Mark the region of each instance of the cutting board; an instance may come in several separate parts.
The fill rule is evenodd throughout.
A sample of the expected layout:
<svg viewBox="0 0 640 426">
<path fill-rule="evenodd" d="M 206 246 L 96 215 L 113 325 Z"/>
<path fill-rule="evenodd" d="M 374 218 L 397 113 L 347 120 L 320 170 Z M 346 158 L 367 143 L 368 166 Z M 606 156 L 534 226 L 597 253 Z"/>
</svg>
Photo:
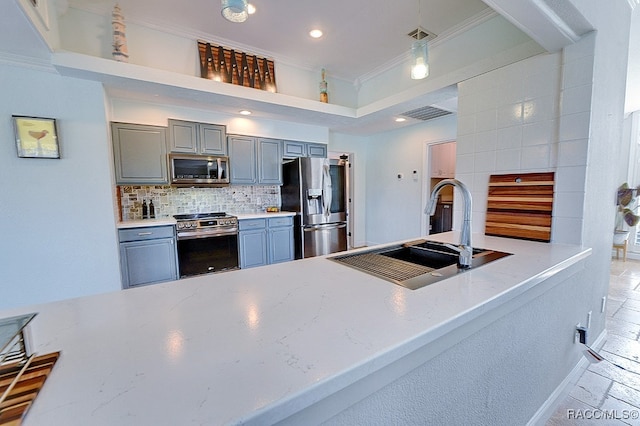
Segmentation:
<svg viewBox="0 0 640 426">
<path fill-rule="evenodd" d="M 30 364 L 24 366 L 20 363 L 7 364 L 0 366 L 0 396 L 5 396 L 5 398 L 0 404 L 0 426 L 19 426 L 39 392 L 60 355 L 60 352 L 54 352 L 46 355 L 34 356 L 31 360 Z"/>
<path fill-rule="evenodd" d="M 494 175 L 490 176 L 489 185 L 485 234 L 488 235 L 549 242 L 551 238 L 551 228 L 553 204 L 554 182 L 554 171 L 545 173 L 533 173 Z"/>
</svg>

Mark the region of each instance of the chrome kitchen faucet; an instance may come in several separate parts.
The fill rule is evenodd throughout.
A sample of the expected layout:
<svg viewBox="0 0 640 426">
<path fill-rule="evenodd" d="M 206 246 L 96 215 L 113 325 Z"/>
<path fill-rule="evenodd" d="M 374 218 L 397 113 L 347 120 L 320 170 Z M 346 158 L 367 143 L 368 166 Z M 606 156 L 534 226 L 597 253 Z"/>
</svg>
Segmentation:
<svg viewBox="0 0 640 426">
<path fill-rule="evenodd" d="M 459 246 L 445 245 L 455 250 L 459 253 L 459 259 L 458 266 L 465 269 L 471 267 L 473 250 L 471 242 L 471 228 L 472 200 L 471 193 L 463 183 L 456 179 L 444 179 L 437 184 L 433 189 L 428 203 L 424 212 L 431 216 L 435 214 L 436 205 L 438 196 L 443 187 L 450 185 L 458 188 L 462 192 L 464 203 L 464 215 Z"/>
</svg>

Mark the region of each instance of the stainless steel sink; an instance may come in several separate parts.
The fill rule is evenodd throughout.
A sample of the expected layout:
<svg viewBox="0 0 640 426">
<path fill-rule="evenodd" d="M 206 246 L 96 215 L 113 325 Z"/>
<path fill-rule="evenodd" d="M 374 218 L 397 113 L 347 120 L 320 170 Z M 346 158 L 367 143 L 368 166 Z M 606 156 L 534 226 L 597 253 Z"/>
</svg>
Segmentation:
<svg viewBox="0 0 640 426">
<path fill-rule="evenodd" d="M 410 289 L 417 289 L 469 270 L 458 268 L 458 253 L 454 250 L 439 242 L 423 240 L 419 240 L 399 245 L 375 249 L 367 251 L 336 256 L 329 258 L 332 260 Z M 511 254 L 508 253 L 474 247 L 471 270 Z"/>
</svg>

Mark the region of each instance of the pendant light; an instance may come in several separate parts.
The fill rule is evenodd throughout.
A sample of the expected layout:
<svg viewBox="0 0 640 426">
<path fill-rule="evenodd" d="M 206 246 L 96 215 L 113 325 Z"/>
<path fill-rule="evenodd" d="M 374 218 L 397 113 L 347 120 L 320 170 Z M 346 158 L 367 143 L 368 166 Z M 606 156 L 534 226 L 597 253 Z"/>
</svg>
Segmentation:
<svg viewBox="0 0 640 426">
<path fill-rule="evenodd" d="M 224 18 L 231 22 L 238 23 L 244 22 L 248 16 L 248 4 L 247 0 L 221 0 L 222 8 L 221 13 Z"/>
<path fill-rule="evenodd" d="M 412 56 L 411 73 L 411 79 L 421 79 L 425 78 L 429 75 L 428 52 L 427 40 L 425 39 L 428 35 L 420 30 L 421 18 L 421 0 L 418 0 L 418 28 L 415 36 L 416 40 L 412 45 L 411 52 Z"/>
<path fill-rule="evenodd" d="M 411 77 L 413 79 L 422 79 L 426 78 L 429 74 L 428 53 L 427 40 L 418 40 L 413 42 L 411 50 L 412 54 Z"/>
</svg>

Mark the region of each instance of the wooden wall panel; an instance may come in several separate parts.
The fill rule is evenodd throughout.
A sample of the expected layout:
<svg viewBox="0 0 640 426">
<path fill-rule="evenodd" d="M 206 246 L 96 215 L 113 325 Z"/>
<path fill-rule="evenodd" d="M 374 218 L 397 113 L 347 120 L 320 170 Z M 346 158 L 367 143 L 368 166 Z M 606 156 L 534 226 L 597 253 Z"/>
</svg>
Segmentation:
<svg viewBox="0 0 640 426">
<path fill-rule="evenodd" d="M 259 89 L 272 92 L 276 92 L 275 70 L 274 62 L 265 58 L 259 58 L 255 55 L 252 55 L 219 46 L 203 41 L 198 40 L 198 46 L 200 62 L 201 77 L 205 78 L 237 85 Z"/>
</svg>

